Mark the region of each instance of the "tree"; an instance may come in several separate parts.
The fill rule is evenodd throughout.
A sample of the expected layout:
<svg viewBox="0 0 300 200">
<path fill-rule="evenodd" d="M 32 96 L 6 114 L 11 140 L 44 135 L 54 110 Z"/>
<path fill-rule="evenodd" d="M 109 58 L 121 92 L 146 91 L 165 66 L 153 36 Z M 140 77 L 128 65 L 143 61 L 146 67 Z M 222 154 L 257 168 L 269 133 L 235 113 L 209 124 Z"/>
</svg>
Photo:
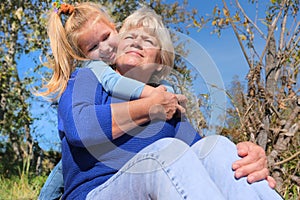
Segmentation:
<svg viewBox="0 0 300 200">
<path fill-rule="evenodd" d="M 43 9 L 47 3 L 34 2 L 30 1 L 9 1 L 0 5 L 1 20 L 0 37 L 1 48 L 0 51 L 0 82 L 1 86 L 0 91 L 0 131 L 3 141 L 1 144 L 1 160 L 6 160 L 7 165 L 2 165 L 1 174 L 9 175 L 13 174 L 26 163 L 28 168 L 33 154 L 33 140 L 31 134 L 31 126 L 33 119 L 29 111 L 31 104 L 29 100 L 32 95 L 27 86 L 33 81 L 33 77 L 27 77 L 24 79 L 20 79 L 17 67 L 17 61 L 22 54 L 27 54 L 38 49 L 42 50 L 45 45 L 45 28 L 40 27 Z"/>
<path fill-rule="evenodd" d="M 298 194 L 294 191 L 299 190 L 300 184 L 299 164 L 300 162 L 299 115 L 300 111 L 299 82 L 300 53 L 299 46 L 300 35 L 299 8 L 299 0 L 272 0 L 268 3 L 256 0 L 248 1 L 248 4 L 243 7 L 238 0 L 233 3 L 228 4 L 226 0 L 222 0 L 223 5 L 222 9 L 216 6 L 209 17 L 194 18 L 194 25 L 199 28 L 202 28 L 211 22 L 214 32 L 220 36 L 223 29 L 228 28 L 232 29 L 247 62 L 249 69 L 247 77 L 247 95 L 240 89 L 239 93 L 242 98 L 234 99 L 234 110 L 238 113 L 234 116 L 239 123 L 238 131 L 244 134 L 252 141 L 257 143 L 267 151 L 269 163 L 272 174 L 276 179 L 278 183 L 278 190 L 287 198 L 297 198 Z M 254 13 L 247 13 L 244 8 L 251 5 L 257 11 Z M 266 8 L 264 15 L 260 15 L 259 8 Z M 264 41 L 263 49 L 259 51 L 259 42 Z"/>
</svg>

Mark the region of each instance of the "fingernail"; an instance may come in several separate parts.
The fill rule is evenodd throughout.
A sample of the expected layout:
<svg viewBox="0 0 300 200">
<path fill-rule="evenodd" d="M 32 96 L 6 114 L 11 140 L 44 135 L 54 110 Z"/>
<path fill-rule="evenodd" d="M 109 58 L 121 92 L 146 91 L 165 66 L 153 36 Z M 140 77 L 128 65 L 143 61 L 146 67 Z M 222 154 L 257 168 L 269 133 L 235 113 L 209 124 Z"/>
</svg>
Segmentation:
<svg viewBox="0 0 300 200">
<path fill-rule="evenodd" d="M 233 164 L 232 167 L 234 171 L 235 169 L 239 168 L 239 165 L 237 164 Z"/>
<path fill-rule="evenodd" d="M 238 170 L 235 174 L 236 179 L 237 178 L 240 178 L 242 175 L 243 174 L 239 171 Z"/>
<path fill-rule="evenodd" d="M 255 177 L 251 175 L 249 175 L 248 178 L 247 178 L 249 183 L 252 183 L 253 182 Z"/>
</svg>

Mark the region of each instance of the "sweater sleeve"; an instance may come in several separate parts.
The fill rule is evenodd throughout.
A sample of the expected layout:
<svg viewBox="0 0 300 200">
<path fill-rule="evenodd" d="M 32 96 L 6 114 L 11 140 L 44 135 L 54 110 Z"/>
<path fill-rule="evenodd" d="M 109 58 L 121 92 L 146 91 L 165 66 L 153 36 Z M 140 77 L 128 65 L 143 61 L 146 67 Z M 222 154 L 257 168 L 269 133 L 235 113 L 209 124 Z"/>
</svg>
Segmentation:
<svg viewBox="0 0 300 200">
<path fill-rule="evenodd" d="M 105 90 L 110 94 L 112 94 L 112 96 L 126 100 L 134 99 L 138 99 L 140 96 L 144 88 L 145 84 L 141 82 L 137 81 L 133 79 L 127 78 L 115 72 L 112 68 L 102 61 L 89 61 L 84 63 L 84 67 L 91 69 Z"/>
<path fill-rule="evenodd" d="M 71 78 L 65 91 L 60 100 L 59 107 L 59 116 L 63 122 L 64 133 L 69 143 L 75 146 L 86 147 L 106 143 L 112 141 L 111 118 L 111 111 L 110 104 L 104 103 L 103 99 L 108 97 L 102 94 L 107 94 L 102 89 L 102 88 L 94 74 L 88 69 L 80 69 L 75 77 Z"/>
</svg>

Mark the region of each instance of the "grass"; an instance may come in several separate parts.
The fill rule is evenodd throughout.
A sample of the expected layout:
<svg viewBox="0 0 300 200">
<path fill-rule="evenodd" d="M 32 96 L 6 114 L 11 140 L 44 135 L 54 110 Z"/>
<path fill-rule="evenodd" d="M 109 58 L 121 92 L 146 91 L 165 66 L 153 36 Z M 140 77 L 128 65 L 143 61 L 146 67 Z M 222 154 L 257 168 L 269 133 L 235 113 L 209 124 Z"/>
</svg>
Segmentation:
<svg viewBox="0 0 300 200">
<path fill-rule="evenodd" d="M 45 181 L 47 177 L 39 176 L 34 177 L 30 178 L 27 174 L 22 174 L 19 176 L 17 176 L 9 178 L 0 177 L 0 199 L 3 200 L 36 200 L 38 197 L 39 192 Z"/>
</svg>

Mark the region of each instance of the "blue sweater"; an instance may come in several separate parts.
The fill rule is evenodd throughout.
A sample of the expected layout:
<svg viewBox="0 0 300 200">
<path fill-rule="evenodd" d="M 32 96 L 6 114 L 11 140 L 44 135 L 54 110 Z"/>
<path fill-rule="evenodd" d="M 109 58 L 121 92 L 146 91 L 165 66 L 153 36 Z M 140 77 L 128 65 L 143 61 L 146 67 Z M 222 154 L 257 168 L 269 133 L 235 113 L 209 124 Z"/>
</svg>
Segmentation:
<svg viewBox="0 0 300 200">
<path fill-rule="evenodd" d="M 166 122 L 157 120 L 148 123 L 136 128 L 120 137 L 114 140 L 112 139 L 111 120 L 111 109 L 110 104 L 120 102 L 121 100 L 111 98 L 105 91 L 92 71 L 86 68 L 81 68 L 73 73 L 68 83 L 68 85 L 59 102 L 58 115 L 58 125 L 61 141 L 62 139 L 62 155 L 63 171 L 65 191 L 62 199 L 84 199 L 89 192 L 106 181 L 112 176 L 130 159 L 138 152 L 145 147 L 162 138 L 171 137 L 175 137 L 180 139 L 191 145 L 200 139 L 199 135 L 185 119 L 175 118 Z"/>
</svg>

